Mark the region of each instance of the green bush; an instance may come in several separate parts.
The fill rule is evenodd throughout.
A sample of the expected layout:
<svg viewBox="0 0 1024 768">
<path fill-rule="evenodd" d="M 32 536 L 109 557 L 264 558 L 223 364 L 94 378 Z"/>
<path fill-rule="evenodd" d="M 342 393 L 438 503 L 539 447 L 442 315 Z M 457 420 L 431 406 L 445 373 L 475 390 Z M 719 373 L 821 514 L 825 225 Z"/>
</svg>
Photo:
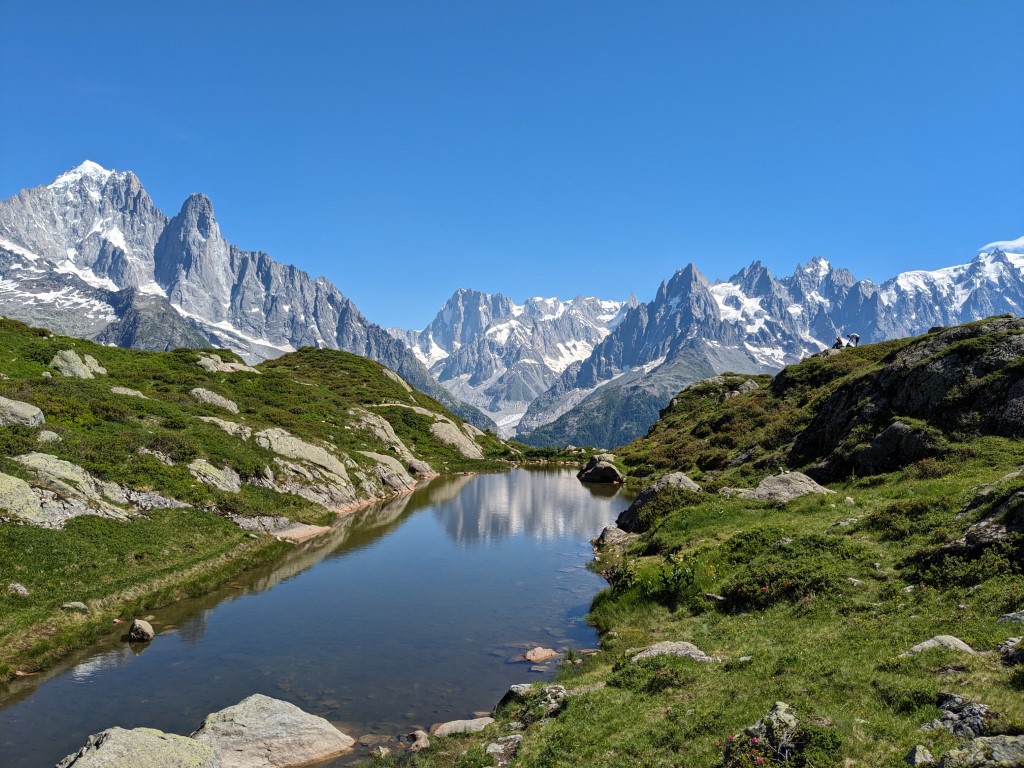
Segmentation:
<svg viewBox="0 0 1024 768">
<path fill-rule="evenodd" d="M 795 601 L 836 594 L 845 585 L 851 564 L 862 557 L 860 548 L 842 538 L 834 536 L 813 535 L 797 538 L 786 544 L 780 542 L 751 560 L 735 579 L 731 580 L 724 593 L 732 610 L 762 609 L 783 601 Z"/>
<path fill-rule="evenodd" d="M 638 693 L 655 694 L 671 689 L 681 689 L 693 684 L 698 678 L 696 667 L 697 662 L 683 657 L 670 655 L 663 655 L 639 660 L 637 663 L 623 662 L 616 666 L 608 680 L 608 685 Z"/>
</svg>

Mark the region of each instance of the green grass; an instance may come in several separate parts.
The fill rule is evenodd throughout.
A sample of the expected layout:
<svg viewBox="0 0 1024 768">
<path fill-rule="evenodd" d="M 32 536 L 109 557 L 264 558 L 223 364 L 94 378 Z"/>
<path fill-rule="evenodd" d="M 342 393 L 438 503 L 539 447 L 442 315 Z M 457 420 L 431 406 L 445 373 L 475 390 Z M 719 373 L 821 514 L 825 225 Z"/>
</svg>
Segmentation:
<svg viewBox="0 0 1024 768">
<path fill-rule="evenodd" d="M 956 431 L 943 426 L 943 414 L 903 419 L 917 429 L 934 430 L 941 440 L 934 454 L 885 474 L 848 477 L 831 485 L 835 495 L 811 495 L 781 505 L 718 496 L 719 487 L 750 487 L 790 463 L 794 441 L 838 391 L 858 391 L 920 341 L 904 340 L 856 348 L 789 367 L 775 379 L 755 377 L 759 390 L 722 401 L 722 385 L 698 385 L 679 394 L 647 436 L 614 451 L 637 487 L 671 471 L 685 471 L 710 493 L 667 492 L 644 510 L 640 538 L 625 550 L 601 550 L 592 565 L 610 584 L 594 601 L 588 618 L 601 634 L 601 653 L 561 667 L 560 682 L 576 692 L 556 718 L 527 728 L 517 768 L 592 767 L 739 768 L 769 754 L 741 734 L 781 700 L 793 706 L 799 718 L 801 748 L 785 765 L 897 768 L 913 745 L 924 744 L 938 757 L 957 744 L 951 733 L 919 729 L 938 715 L 937 694 L 947 690 L 986 703 L 1001 716 L 993 723 L 998 732 L 1024 734 L 1024 671 L 1002 664 L 994 649 L 1018 630 L 998 622 L 999 615 L 1024 607 L 1024 536 L 1011 536 L 995 546 L 948 550 L 967 528 L 1024 490 L 1024 479 L 999 480 L 1024 464 L 1024 441 L 987 434 L 961 421 Z M 686 640 L 724 661 L 717 665 L 665 657 L 630 664 L 631 650 L 664 640 Z M 409 764 L 453 767 L 464 749 L 473 754 L 496 736 L 512 732 L 505 716 L 491 735 L 443 740 L 434 756 L 423 756 Z M 953 347 L 947 352 L 973 364 L 1009 337 L 1006 333 L 983 335 L 984 322 L 953 331 Z M 939 633 L 954 635 L 984 653 L 971 655 L 940 648 L 902 659 L 898 654 Z M 862 425 L 834 449 L 847 452 L 886 426 L 859 413 L 871 402 L 857 402 L 846 415 Z M 1022 367 L 1012 362 L 999 373 L 1004 386 Z M 994 484 L 991 492 L 962 515 L 980 488 Z M 727 375 L 726 389 L 749 377 Z M 920 360 L 925 366 L 944 354 Z"/>
</svg>

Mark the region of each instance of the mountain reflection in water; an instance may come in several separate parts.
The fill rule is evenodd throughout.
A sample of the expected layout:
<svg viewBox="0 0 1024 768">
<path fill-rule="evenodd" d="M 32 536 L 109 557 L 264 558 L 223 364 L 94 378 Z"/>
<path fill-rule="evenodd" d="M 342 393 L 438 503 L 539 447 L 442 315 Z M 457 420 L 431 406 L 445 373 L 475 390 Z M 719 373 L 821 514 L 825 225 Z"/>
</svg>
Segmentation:
<svg viewBox="0 0 1024 768">
<path fill-rule="evenodd" d="M 552 677 L 554 664 L 532 673 L 529 664 L 517 663 L 525 649 L 539 644 L 558 649 L 593 646 L 597 637 L 583 619 L 593 596 L 605 583 L 584 567 L 591 556 L 590 541 L 628 504 L 629 498 L 603 496 L 580 484 L 569 469 L 518 471 L 439 478 L 400 500 L 363 509 L 340 520 L 328 534 L 296 546 L 277 563 L 243 575 L 213 593 L 151 611 L 158 636 L 151 644 L 129 648 L 123 624 L 90 648 L 75 653 L 47 672 L 0 686 L 0 759 L 5 768 L 25 768 L 54 763 L 82 745 L 88 735 L 112 726 L 149 727 L 186 734 L 197 728 L 203 717 L 257 692 L 284 699 L 333 722 L 354 736 L 370 733 L 398 734 L 491 707 L 510 684 Z"/>
</svg>

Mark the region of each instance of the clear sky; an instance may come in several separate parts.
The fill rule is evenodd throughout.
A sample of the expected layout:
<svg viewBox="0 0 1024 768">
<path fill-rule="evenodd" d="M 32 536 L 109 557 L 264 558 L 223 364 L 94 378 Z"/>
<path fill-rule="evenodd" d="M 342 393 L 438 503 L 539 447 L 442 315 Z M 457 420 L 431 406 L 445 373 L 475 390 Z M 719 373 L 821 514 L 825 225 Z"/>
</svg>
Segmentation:
<svg viewBox="0 0 1024 768">
<path fill-rule="evenodd" d="M 226 238 L 333 280 L 373 322 L 421 328 L 458 286 L 505 293 L 518 300 L 535 295 L 653 298 L 658 283 L 692 260 L 713 281 L 759 258 L 779 275 L 818 254 L 876 281 L 904 270 L 967 262 L 984 243 L 1024 235 L 1024 3 L 1019 0 L 746 1 L 454 0 L 83 2 L 0 3 L 0 199 L 49 180 L 85 159 L 137 173 L 161 210 L 173 215 L 193 190 L 209 194 Z"/>
</svg>

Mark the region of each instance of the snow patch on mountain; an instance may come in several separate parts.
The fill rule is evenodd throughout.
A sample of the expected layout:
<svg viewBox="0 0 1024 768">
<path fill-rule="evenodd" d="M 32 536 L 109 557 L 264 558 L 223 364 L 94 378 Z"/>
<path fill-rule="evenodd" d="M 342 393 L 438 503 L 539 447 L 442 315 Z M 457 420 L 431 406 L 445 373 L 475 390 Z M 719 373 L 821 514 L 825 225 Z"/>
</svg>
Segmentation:
<svg viewBox="0 0 1024 768">
<path fill-rule="evenodd" d="M 85 178 L 94 179 L 102 183 L 107 181 L 115 172 L 107 169 L 92 161 L 87 160 L 57 177 L 47 188 L 58 189 L 70 186 Z"/>
</svg>

